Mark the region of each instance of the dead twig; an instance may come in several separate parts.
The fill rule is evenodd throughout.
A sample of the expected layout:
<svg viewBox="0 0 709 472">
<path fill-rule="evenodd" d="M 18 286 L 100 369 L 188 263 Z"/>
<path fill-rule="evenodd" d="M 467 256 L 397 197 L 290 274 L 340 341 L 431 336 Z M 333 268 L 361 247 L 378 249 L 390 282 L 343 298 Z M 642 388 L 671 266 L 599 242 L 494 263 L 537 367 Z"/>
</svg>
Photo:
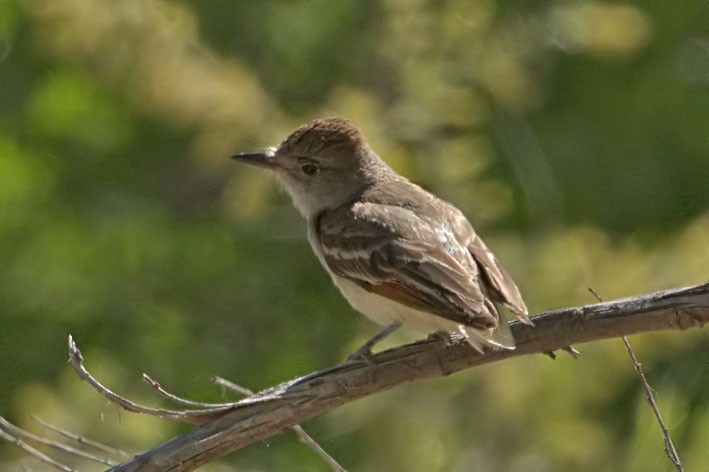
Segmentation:
<svg viewBox="0 0 709 472">
<path fill-rule="evenodd" d="M 83 357 L 74 340 L 70 335 L 69 340 L 69 350 L 70 360 L 78 374 L 100 393 L 111 401 L 129 411 L 135 412 L 172 420 L 192 422 L 203 422 L 205 418 L 223 414 L 224 410 L 234 407 L 235 403 L 210 403 L 198 402 L 181 397 L 165 390 L 160 383 L 144 372 L 142 377 L 160 395 L 180 405 L 202 408 L 201 410 L 185 410 L 181 411 L 150 408 L 139 405 L 117 394 L 101 384 L 84 366 Z M 291 427 L 301 441 L 323 459 L 334 472 L 346 472 L 321 446 L 298 425 Z M 229 388 L 242 394 L 249 395 L 253 392 L 234 383 L 215 376 L 213 383 Z"/>
</svg>

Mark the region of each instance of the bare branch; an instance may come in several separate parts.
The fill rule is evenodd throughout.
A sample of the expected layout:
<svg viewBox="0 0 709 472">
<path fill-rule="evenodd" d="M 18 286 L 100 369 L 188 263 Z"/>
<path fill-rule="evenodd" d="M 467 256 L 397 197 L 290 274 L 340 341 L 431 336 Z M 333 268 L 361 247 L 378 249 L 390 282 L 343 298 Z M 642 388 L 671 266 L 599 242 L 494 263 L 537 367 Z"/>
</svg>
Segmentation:
<svg viewBox="0 0 709 472">
<path fill-rule="evenodd" d="M 111 469 L 115 471 L 188 471 L 235 450 L 272 436 L 287 428 L 329 411 L 345 403 L 407 383 L 447 375 L 464 369 L 525 355 L 550 352 L 575 344 L 651 331 L 700 327 L 709 321 L 709 283 L 699 286 L 656 293 L 610 302 L 543 313 L 534 318 L 535 328 L 513 322 L 510 327 L 517 342 L 516 350 L 490 351 L 480 355 L 465 342 L 447 344 L 439 340 L 429 339 L 382 352 L 373 356 L 373 363 L 346 363 L 281 384 L 238 402 L 221 416 L 193 430 Z"/>
</svg>

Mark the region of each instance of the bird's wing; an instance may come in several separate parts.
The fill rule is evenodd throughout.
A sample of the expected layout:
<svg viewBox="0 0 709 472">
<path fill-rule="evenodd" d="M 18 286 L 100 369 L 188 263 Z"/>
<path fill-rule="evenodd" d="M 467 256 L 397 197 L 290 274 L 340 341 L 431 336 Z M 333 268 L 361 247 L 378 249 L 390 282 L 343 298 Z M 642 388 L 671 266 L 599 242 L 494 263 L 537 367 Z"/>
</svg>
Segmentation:
<svg viewBox="0 0 709 472">
<path fill-rule="evenodd" d="M 451 224 L 459 242 L 466 247 L 479 267 L 482 280 L 486 288 L 487 295 L 494 301 L 502 304 L 512 311 L 523 323 L 532 324 L 528 316 L 527 308 L 516 285 L 509 274 L 502 265 L 477 234 L 463 214 L 456 210 Z"/>
<path fill-rule="evenodd" d="M 353 205 L 323 212 L 317 220 L 318 235 L 324 259 L 332 272 L 350 280 L 371 292 L 416 309 L 427 312 L 476 329 L 487 330 L 497 327 L 499 316 L 484 295 L 479 285 L 479 273 L 475 264 L 462 265 L 454 255 L 466 254 L 466 248 L 459 245 L 451 228 L 434 228 L 409 209 L 396 206 L 361 202 Z"/>
</svg>

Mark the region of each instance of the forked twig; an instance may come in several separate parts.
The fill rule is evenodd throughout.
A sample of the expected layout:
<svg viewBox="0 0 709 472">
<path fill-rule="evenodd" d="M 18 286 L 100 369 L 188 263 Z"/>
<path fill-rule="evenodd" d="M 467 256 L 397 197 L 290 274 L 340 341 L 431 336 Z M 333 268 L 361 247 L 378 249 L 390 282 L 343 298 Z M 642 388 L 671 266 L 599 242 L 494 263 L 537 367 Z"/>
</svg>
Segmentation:
<svg viewBox="0 0 709 472">
<path fill-rule="evenodd" d="M 664 449 L 667 456 L 679 472 L 684 472 L 680 459 L 673 442 L 669 430 L 665 424 L 651 388 L 642 368 L 626 336 L 622 335 L 621 338 L 630 357 L 635 370 L 642 383 L 645 394 L 645 398 L 650 405 L 653 412 L 658 422 L 662 432 L 664 441 Z M 600 295 L 592 288 L 587 289 L 602 303 L 604 302 Z"/>
<path fill-rule="evenodd" d="M 69 354 L 70 362 L 79 376 L 110 401 L 129 411 L 154 416 L 161 418 L 200 424 L 209 419 L 220 416 L 234 407 L 235 402 L 223 403 L 207 403 L 193 401 L 174 394 L 165 390 L 157 380 L 144 373 L 143 378 L 160 395 L 180 405 L 202 408 L 198 410 L 170 410 L 144 407 L 117 394 L 106 387 L 93 377 L 83 364 L 83 357 L 72 336 L 69 336 Z M 325 461 L 334 472 L 346 472 L 323 448 L 298 425 L 291 427 L 301 441 L 309 447 Z M 245 395 L 252 395 L 252 391 L 219 377 L 214 377 L 213 383 L 226 387 Z"/>
<path fill-rule="evenodd" d="M 71 335 L 68 337 L 68 346 L 69 360 L 74 369 L 81 378 L 86 381 L 96 390 L 110 401 L 129 411 L 177 421 L 185 422 L 193 424 L 202 424 L 207 421 L 222 415 L 231 409 L 232 405 L 228 403 L 228 406 L 195 410 L 171 410 L 145 407 L 120 396 L 103 385 L 90 374 L 83 364 L 83 357 Z"/>
</svg>

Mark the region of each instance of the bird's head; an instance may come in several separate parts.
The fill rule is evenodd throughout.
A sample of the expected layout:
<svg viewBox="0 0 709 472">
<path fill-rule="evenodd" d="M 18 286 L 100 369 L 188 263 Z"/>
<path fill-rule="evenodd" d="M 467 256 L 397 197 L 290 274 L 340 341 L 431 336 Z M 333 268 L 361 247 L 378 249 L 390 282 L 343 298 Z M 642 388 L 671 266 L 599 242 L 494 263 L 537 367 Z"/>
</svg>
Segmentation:
<svg viewBox="0 0 709 472">
<path fill-rule="evenodd" d="M 288 136 L 278 147 L 270 148 L 262 152 L 237 154 L 233 156 L 236 160 L 268 168 L 274 172 L 292 198 L 294 204 L 301 214 L 307 218 L 315 215 L 324 209 L 336 207 L 352 199 L 370 185 L 378 172 L 375 168 L 388 168 L 366 143 L 360 131 L 352 121 L 341 118 L 326 118 L 314 120 L 299 127 Z"/>
</svg>

